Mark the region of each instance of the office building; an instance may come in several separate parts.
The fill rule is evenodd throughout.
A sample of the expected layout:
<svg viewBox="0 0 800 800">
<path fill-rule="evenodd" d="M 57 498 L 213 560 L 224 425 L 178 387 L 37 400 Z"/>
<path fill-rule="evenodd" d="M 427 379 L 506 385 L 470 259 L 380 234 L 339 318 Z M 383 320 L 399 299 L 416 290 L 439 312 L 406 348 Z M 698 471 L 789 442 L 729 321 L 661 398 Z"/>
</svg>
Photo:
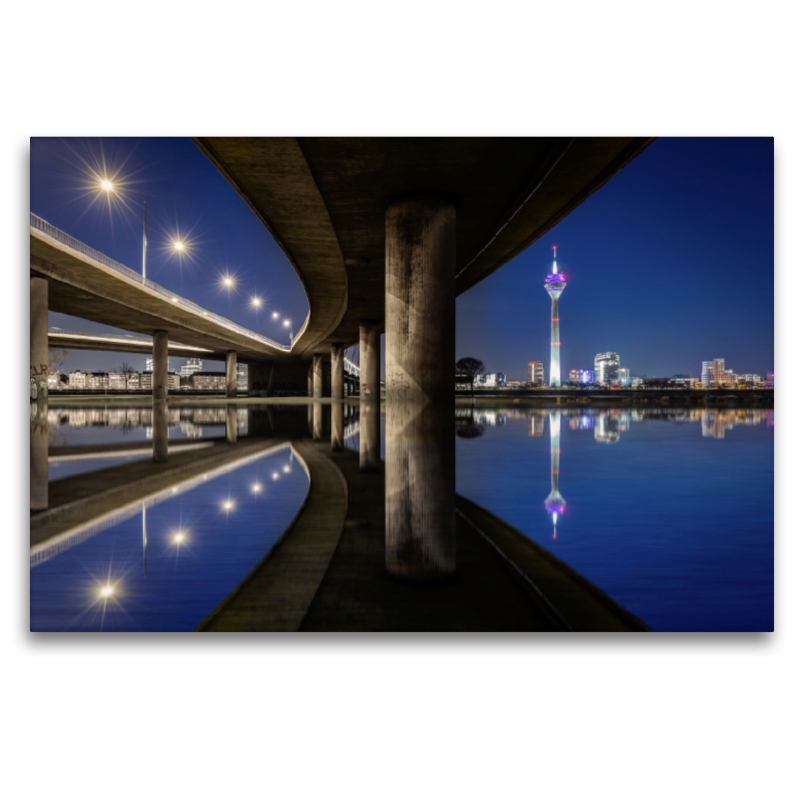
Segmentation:
<svg viewBox="0 0 800 800">
<path fill-rule="evenodd" d="M 619 368 L 618 372 L 620 385 L 624 387 L 630 387 L 630 372 L 629 368 Z"/>
<path fill-rule="evenodd" d="M 127 386 L 126 374 L 115 372 L 108 374 L 108 388 L 111 390 L 126 390 Z"/>
<path fill-rule="evenodd" d="M 188 378 L 195 373 L 203 370 L 203 360 L 196 358 L 189 358 L 185 365 L 180 368 L 180 377 Z"/>
<path fill-rule="evenodd" d="M 580 370 L 572 369 L 569 373 L 569 384 L 578 384 L 580 381 Z"/>
<path fill-rule="evenodd" d="M 127 373 L 126 387 L 127 391 L 138 391 L 140 388 L 140 374 L 135 372 Z"/>
<path fill-rule="evenodd" d="M 559 301 L 560 295 L 566 287 L 565 275 L 557 271 L 556 252 L 555 245 L 553 249 L 554 257 L 551 274 L 546 277 L 544 286 L 551 299 L 551 345 L 550 386 L 558 387 L 561 383 L 560 364 L 560 354 Z"/>
<path fill-rule="evenodd" d="M 207 391 L 224 391 L 226 388 L 226 376 L 225 372 L 196 372 L 191 377 L 191 385 L 193 389 Z"/>
<path fill-rule="evenodd" d="M 73 389 L 82 389 L 86 388 L 86 374 L 78 370 L 69 373 L 68 388 Z"/>
<path fill-rule="evenodd" d="M 545 383 L 544 374 L 544 367 L 542 361 L 532 361 L 528 363 L 528 368 L 527 383 L 535 385 L 541 385 Z"/>
<path fill-rule="evenodd" d="M 237 391 L 247 391 L 248 385 L 248 365 L 246 364 L 237 362 L 236 372 L 237 370 Z"/>
<path fill-rule="evenodd" d="M 595 383 L 595 375 L 594 370 L 589 370 L 585 369 L 579 371 L 579 382 L 584 385 L 591 384 Z"/>
<path fill-rule="evenodd" d="M 614 352 L 606 352 L 597 354 L 594 365 L 595 382 L 602 385 L 611 385 L 619 380 L 619 368 L 620 360 L 618 354 Z"/>
<path fill-rule="evenodd" d="M 701 378 L 702 384 L 706 388 L 723 386 L 723 375 L 725 371 L 725 360 L 719 358 L 711 361 L 702 362 L 702 369 Z"/>
<path fill-rule="evenodd" d="M 475 378 L 475 386 L 483 388 L 495 388 L 507 385 L 506 384 L 506 374 L 497 372 L 499 373 L 490 373 L 478 375 Z"/>
</svg>

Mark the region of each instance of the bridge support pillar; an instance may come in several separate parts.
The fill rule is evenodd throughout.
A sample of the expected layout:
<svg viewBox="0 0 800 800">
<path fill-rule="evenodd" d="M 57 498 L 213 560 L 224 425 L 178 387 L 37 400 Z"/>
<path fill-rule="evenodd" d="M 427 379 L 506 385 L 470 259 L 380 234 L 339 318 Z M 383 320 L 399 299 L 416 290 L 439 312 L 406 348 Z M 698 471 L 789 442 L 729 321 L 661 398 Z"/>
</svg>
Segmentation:
<svg viewBox="0 0 800 800">
<path fill-rule="evenodd" d="M 163 463 L 168 461 L 168 401 L 165 399 L 154 399 L 152 407 L 153 443 L 153 461 L 156 463 Z"/>
<path fill-rule="evenodd" d="M 362 399 L 380 397 L 380 321 L 374 320 L 361 320 L 360 327 L 359 349 L 360 353 L 360 395 Z"/>
<path fill-rule="evenodd" d="M 455 358 L 455 322 L 456 216 L 454 207 L 448 202 L 428 197 L 398 199 L 386 211 L 386 569 L 393 576 L 415 580 L 437 579 L 454 574 L 456 566 L 455 539 L 455 405 L 452 375 Z"/>
<path fill-rule="evenodd" d="M 237 440 L 237 405 L 229 402 L 226 406 L 226 442 L 229 444 L 236 444 Z"/>
<path fill-rule="evenodd" d="M 48 388 L 49 367 L 48 350 L 48 279 L 31 275 L 30 280 L 30 509 L 34 511 L 45 510 L 48 506 Z"/>
<path fill-rule="evenodd" d="M 237 394 L 237 355 L 236 351 L 232 350 L 227 352 L 226 357 L 226 397 L 231 398 L 236 398 Z"/>
<path fill-rule="evenodd" d="M 153 361 L 152 390 L 153 400 L 167 400 L 168 396 L 168 335 L 166 331 L 155 331 L 153 335 Z"/>
<path fill-rule="evenodd" d="M 308 372 L 308 389 L 307 391 L 308 397 L 313 397 L 313 360 L 309 363 Z"/>
<path fill-rule="evenodd" d="M 344 450 L 344 403 L 340 400 L 333 400 L 331 406 L 331 450 L 335 452 Z"/>
<path fill-rule="evenodd" d="M 331 397 L 334 399 L 343 399 L 344 395 L 344 356 L 345 348 L 343 344 L 331 344 Z"/>
<path fill-rule="evenodd" d="M 313 398 L 319 398 L 323 397 L 323 354 L 313 354 Z"/>
</svg>

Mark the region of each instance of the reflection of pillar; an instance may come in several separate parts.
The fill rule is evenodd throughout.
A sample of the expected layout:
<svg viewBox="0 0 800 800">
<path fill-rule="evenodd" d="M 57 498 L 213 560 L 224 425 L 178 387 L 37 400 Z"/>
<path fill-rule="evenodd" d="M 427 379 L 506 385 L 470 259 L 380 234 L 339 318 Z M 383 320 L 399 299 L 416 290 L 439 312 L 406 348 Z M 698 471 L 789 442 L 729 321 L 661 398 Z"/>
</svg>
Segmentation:
<svg viewBox="0 0 800 800">
<path fill-rule="evenodd" d="M 333 400 L 331 407 L 331 447 L 332 451 L 339 451 L 344 449 L 344 403 L 339 401 Z"/>
<path fill-rule="evenodd" d="M 322 440 L 323 436 L 323 407 L 321 403 L 315 402 L 313 405 L 313 440 Z"/>
<path fill-rule="evenodd" d="M 237 395 L 237 355 L 236 351 L 232 350 L 227 352 L 226 359 L 226 397 L 234 399 Z"/>
<path fill-rule="evenodd" d="M 372 320 L 362 320 L 360 326 L 359 350 L 360 354 L 360 395 L 362 399 L 375 397 L 380 398 L 380 322 Z"/>
<path fill-rule="evenodd" d="M 335 399 L 342 399 L 344 396 L 344 353 L 345 349 L 343 344 L 331 344 L 331 397 Z"/>
<path fill-rule="evenodd" d="M 157 463 L 162 463 L 168 461 L 168 404 L 166 400 L 160 400 L 154 399 L 152 407 L 153 443 L 153 461 Z"/>
<path fill-rule="evenodd" d="M 226 440 L 228 444 L 236 444 L 237 440 L 237 406 L 231 402 L 226 405 Z"/>
<path fill-rule="evenodd" d="M 49 368 L 48 363 L 48 281 L 44 278 L 30 276 L 30 510 L 45 510 L 48 506 L 48 404 L 47 400 Z"/>
<path fill-rule="evenodd" d="M 153 335 L 153 362 L 152 385 L 152 393 L 154 401 L 166 400 L 168 396 L 168 335 L 166 331 L 155 331 Z"/>
<path fill-rule="evenodd" d="M 313 354 L 313 398 L 319 398 L 323 397 L 323 355 L 319 354 Z"/>
<path fill-rule="evenodd" d="M 360 405 L 359 430 L 360 456 L 360 470 L 366 472 L 378 470 L 380 465 L 380 404 L 378 400 L 363 400 Z"/>
<path fill-rule="evenodd" d="M 428 579 L 452 575 L 455 571 L 455 436 L 453 422 L 455 411 L 452 368 L 455 358 L 455 209 L 448 203 L 431 198 L 419 197 L 395 201 L 386 212 L 386 567 L 391 575 L 413 579 Z"/>
</svg>

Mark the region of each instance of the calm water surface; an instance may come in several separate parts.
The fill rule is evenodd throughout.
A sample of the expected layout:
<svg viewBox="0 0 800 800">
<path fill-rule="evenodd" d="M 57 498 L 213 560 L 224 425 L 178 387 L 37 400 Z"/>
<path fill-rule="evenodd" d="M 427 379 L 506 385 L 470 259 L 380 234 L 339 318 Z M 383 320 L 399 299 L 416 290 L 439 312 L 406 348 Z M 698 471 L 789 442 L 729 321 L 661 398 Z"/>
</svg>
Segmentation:
<svg viewBox="0 0 800 800">
<path fill-rule="evenodd" d="M 459 407 L 457 423 L 457 492 L 496 514 L 560 558 L 656 630 L 685 631 L 760 631 L 773 629 L 773 411 L 752 410 L 688 411 L 585 410 L 581 412 L 534 412 L 505 407 L 474 412 Z M 552 496 L 554 476 L 560 498 Z"/>
<path fill-rule="evenodd" d="M 187 483 L 178 483 L 147 504 L 121 510 L 117 517 L 84 532 L 60 552 L 32 555 L 30 599 L 31 631 L 169 631 L 192 630 L 224 599 L 271 548 L 290 523 L 306 496 L 309 478 L 287 444 L 242 459 Z M 57 411 L 61 416 L 61 427 L 55 431 L 72 445 L 78 438 L 87 443 L 86 427 L 91 433 L 90 444 L 120 443 L 121 427 L 103 421 L 102 408 L 90 410 L 101 421 L 87 427 L 87 414 Z M 186 414 L 170 427 L 170 438 L 195 438 L 198 434 L 188 424 L 201 425 L 205 435 L 225 435 L 224 409 L 202 409 L 196 422 Z M 107 468 L 142 458 L 138 456 L 53 462 L 49 469 L 51 482 L 81 472 Z M 125 441 L 148 442 L 147 418 L 131 425 L 134 414 L 126 418 Z M 50 452 L 58 460 L 58 448 L 51 445 Z"/>
</svg>

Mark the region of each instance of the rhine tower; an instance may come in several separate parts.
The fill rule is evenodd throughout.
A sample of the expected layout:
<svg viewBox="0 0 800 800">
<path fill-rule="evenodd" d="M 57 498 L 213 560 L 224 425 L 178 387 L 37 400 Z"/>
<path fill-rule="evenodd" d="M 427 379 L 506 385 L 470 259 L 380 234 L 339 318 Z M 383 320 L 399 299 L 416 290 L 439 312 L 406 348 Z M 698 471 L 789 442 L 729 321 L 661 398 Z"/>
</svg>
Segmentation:
<svg viewBox="0 0 800 800">
<path fill-rule="evenodd" d="M 561 383 L 560 374 L 560 344 L 558 300 L 566 285 L 565 275 L 558 272 L 556 258 L 556 246 L 553 246 L 554 256 L 552 271 L 545 279 L 544 287 L 551 298 L 551 347 L 550 386 L 559 387 Z"/>
</svg>

